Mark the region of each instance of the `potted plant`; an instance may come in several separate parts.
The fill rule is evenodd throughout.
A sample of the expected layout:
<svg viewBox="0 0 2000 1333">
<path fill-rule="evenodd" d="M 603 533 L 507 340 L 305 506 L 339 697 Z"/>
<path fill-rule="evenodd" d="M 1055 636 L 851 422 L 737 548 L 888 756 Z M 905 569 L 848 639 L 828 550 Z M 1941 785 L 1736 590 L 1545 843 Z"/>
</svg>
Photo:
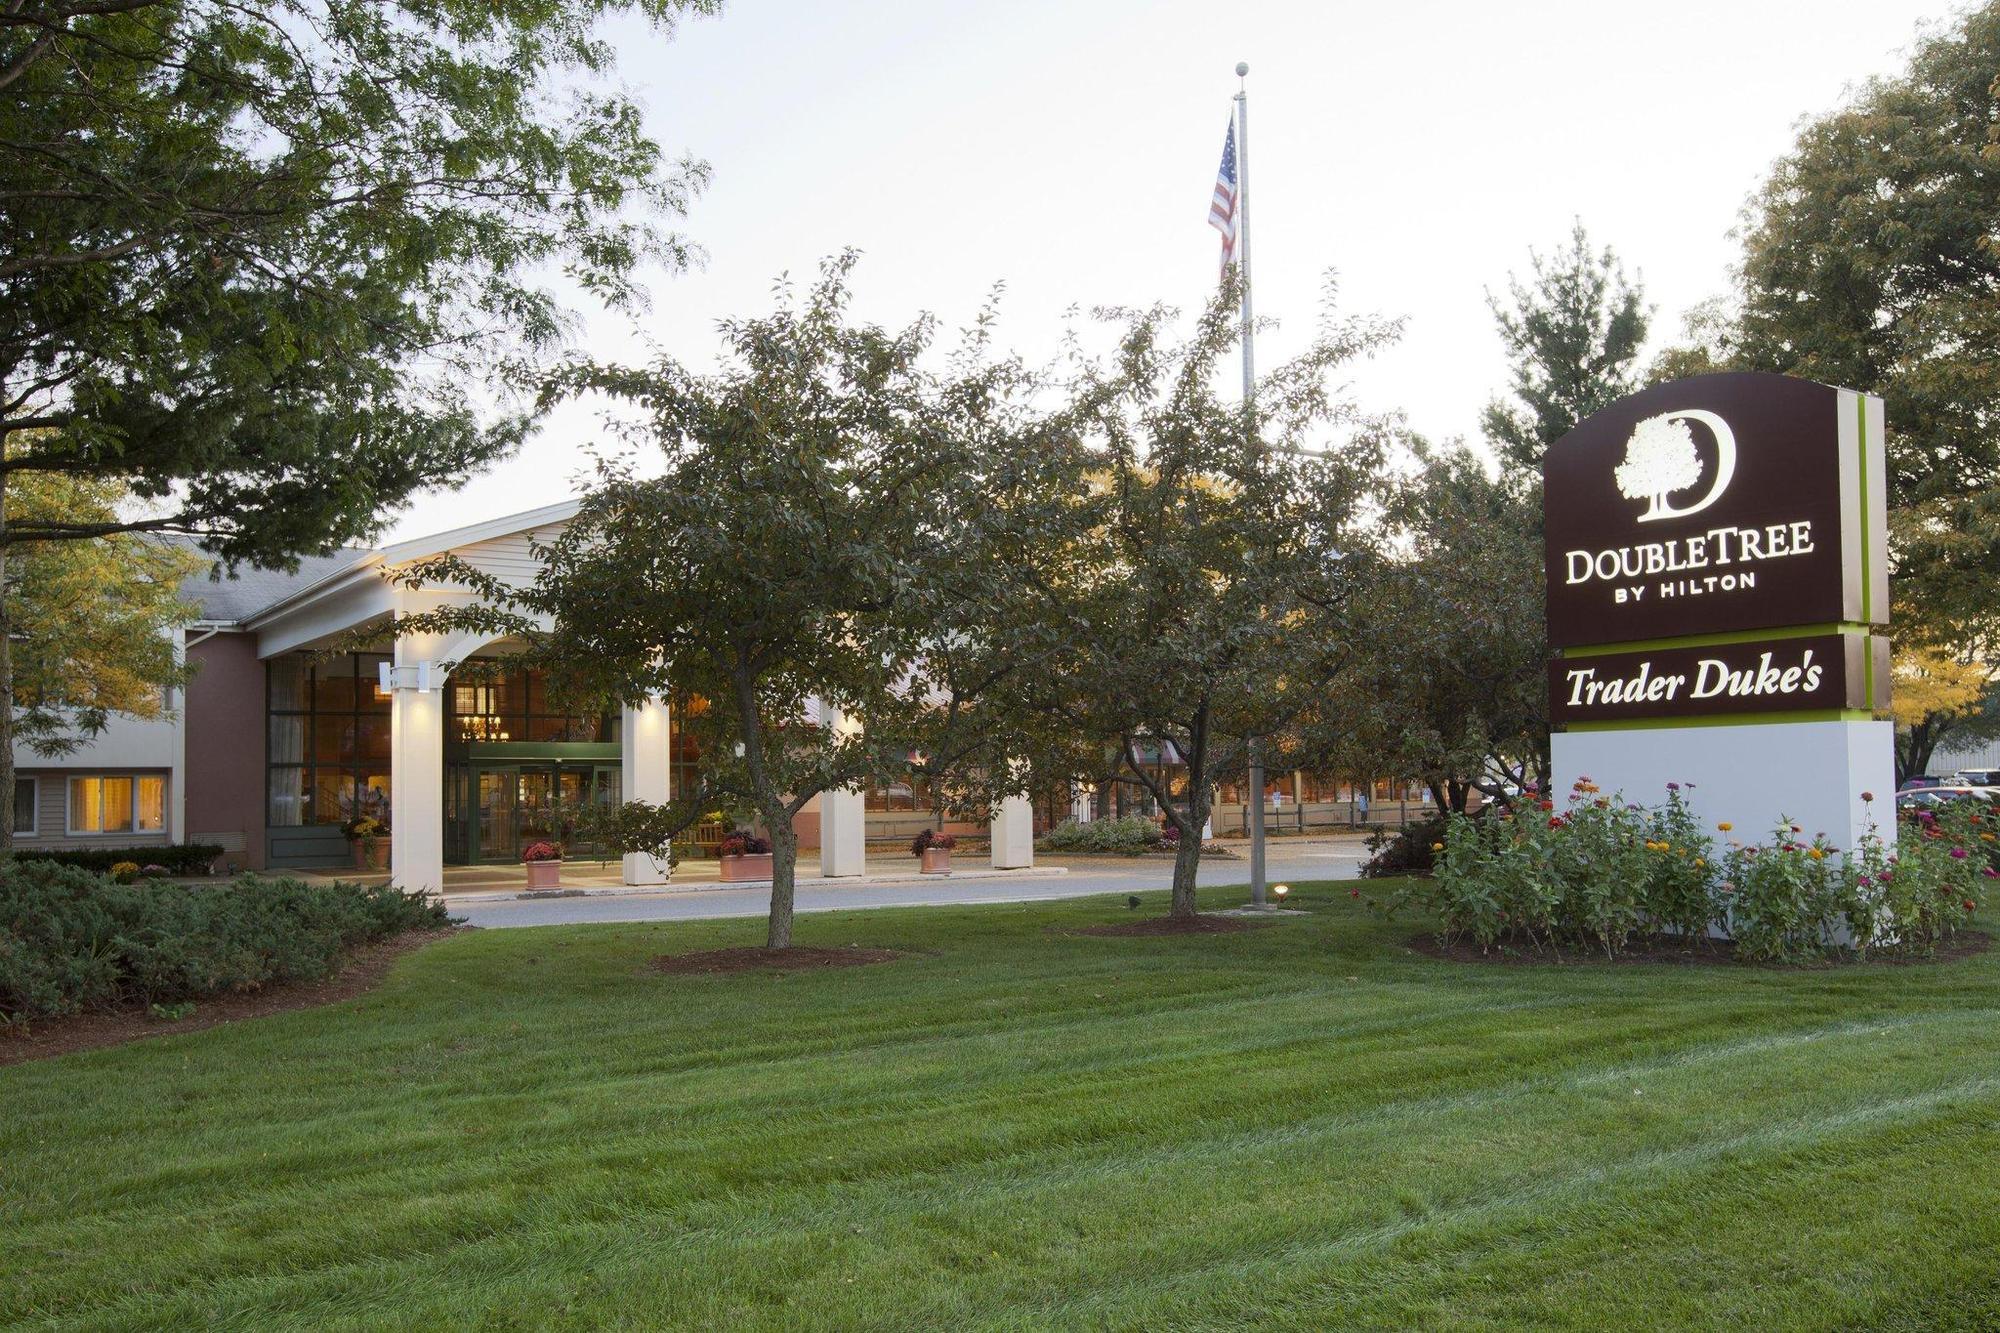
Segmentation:
<svg viewBox="0 0 2000 1333">
<path fill-rule="evenodd" d="M 912 843 L 912 853 L 919 858 L 921 874 L 949 874 L 951 869 L 951 852 L 956 842 L 955 836 L 926 828 L 916 836 Z"/>
<path fill-rule="evenodd" d="M 724 836 L 718 847 L 721 869 L 721 878 L 724 882 L 770 880 L 774 874 L 772 850 L 770 840 L 746 831 L 733 831 Z"/>
<path fill-rule="evenodd" d="M 388 828 L 382 820 L 370 814 L 357 814 L 344 821 L 340 827 L 350 845 L 355 870 L 378 870 L 386 868 L 388 847 L 384 836 Z"/>
<path fill-rule="evenodd" d="M 527 885 L 530 890 L 543 890 L 559 888 L 562 850 L 559 845 L 546 841 L 538 841 L 530 845 L 521 853 L 527 877 Z"/>
</svg>

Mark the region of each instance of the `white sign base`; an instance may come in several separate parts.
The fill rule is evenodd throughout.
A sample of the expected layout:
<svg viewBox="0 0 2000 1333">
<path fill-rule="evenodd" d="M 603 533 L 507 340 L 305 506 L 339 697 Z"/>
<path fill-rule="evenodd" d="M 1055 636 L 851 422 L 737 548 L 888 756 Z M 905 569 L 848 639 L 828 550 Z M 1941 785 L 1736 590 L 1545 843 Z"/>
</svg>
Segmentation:
<svg viewBox="0 0 2000 1333">
<path fill-rule="evenodd" d="M 1893 723 L 1885 721 L 1813 721 L 1766 724 L 1638 728 L 1560 733 L 1552 736 L 1553 800 L 1560 811 L 1577 780 L 1586 776 L 1607 796 L 1621 794 L 1626 801 L 1650 807 L 1665 802 L 1668 782 L 1677 782 L 1720 846 L 1730 838 L 1752 844 L 1765 841 L 1782 817 L 1800 826 L 1805 839 L 1821 833 L 1842 850 L 1856 846 L 1873 821 L 1884 840 L 1894 839 L 1894 787 Z M 1713 831 L 1719 822 L 1731 822 L 1734 831 L 1726 835 Z M 1873 793 L 1872 807 L 1862 803 L 1861 793 Z"/>
</svg>

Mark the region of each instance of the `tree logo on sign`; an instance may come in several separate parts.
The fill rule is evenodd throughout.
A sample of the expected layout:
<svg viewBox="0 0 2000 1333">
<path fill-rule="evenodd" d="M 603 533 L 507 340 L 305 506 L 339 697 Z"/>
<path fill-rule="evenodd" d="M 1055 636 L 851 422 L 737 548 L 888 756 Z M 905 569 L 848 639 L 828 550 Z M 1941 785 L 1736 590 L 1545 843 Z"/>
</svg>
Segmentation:
<svg viewBox="0 0 2000 1333">
<path fill-rule="evenodd" d="M 1640 522 L 1686 517 L 1711 506 L 1721 495 L 1733 476 L 1736 448 L 1732 429 L 1718 414 L 1698 409 L 1682 409 L 1639 421 L 1626 445 L 1624 461 L 1613 470 L 1619 492 L 1628 499 L 1646 501 L 1649 508 L 1636 519 Z M 1715 479 L 1701 499 L 1685 507 L 1675 507 L 1667 496 L 1694 487 L 1701 479 L 1704 464 L 1690 422 L 1701 423 L 1712 432 L 1716 446 Z"/>
</svg>

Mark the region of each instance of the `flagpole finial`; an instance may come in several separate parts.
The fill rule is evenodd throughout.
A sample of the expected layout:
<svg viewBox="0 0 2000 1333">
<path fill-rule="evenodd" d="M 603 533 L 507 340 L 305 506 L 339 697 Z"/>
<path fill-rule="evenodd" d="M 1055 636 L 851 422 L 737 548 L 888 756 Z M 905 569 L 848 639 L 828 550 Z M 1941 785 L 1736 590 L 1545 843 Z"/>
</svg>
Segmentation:
<svg viewBox="0 0 2000 1333">
<path fill-rule="evenodd" d="M 1235 71 L 1239 77 L 1246 77 L 1249 67 L 1247 62 L 1239 61 L 1235 68 Z"/>
</svg>

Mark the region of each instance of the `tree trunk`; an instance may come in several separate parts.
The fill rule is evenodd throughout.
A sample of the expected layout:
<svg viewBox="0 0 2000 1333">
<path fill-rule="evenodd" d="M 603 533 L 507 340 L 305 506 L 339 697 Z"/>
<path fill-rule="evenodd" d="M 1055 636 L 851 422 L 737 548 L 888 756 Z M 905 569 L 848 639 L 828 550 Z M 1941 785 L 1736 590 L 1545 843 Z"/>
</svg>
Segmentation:
<svg viewBox="0 0 2000 1333">
<path fill-rule="evenodd" d="M 1205 796 L 1194 797 L 1192 780 L 1186 822 L 1182 824 L 1180 815 L 1169 808 L 1170 816 L 1174 818 L 1181 835 L 1176 851 L 1173 874 L 1170 918 L 1191 918 L 1197 915 L 1196 880 L 1201 852 L 1202 832 L 1208 818 L 1209 802 Z"/>
<path fill-rule="evenodd" d="M 766 810 L 765 817 L 770 826 L 769 835 L 773 853 L 773 872 L 766 947 L 774 950 L 791 946 L 793 928 L 798 841 L 789 813 L 781 807 L 774 812 Z"/>
<path fill-rule="evenodd" d="M 14 758 L 14 685 L 12 672 L 11 623 L 8 610 L 7 547 L 5 543 L 5 512 L 6 474 L 0 471 L 0 861 L 12 861 L 15 843 L 14 812 L 16 777 Z"/>
</svg>

